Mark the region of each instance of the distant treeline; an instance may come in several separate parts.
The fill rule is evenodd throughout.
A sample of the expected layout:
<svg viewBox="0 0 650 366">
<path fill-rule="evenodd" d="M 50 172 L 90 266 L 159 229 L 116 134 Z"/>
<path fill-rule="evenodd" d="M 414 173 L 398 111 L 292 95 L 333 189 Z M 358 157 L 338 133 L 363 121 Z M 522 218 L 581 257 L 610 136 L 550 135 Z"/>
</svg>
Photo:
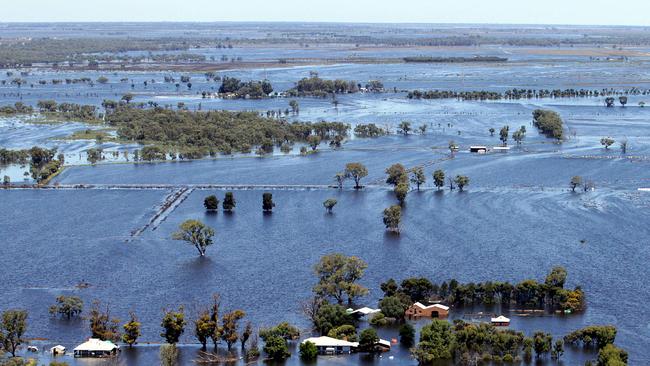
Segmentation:
<svg viewBox="0 0 650 366">
<path fill-rule="evenodd" d="M 273 92 L 273 88 L 271 84 L 268 80 L 243 82 L 238 79 L 230 77 L 223 77 L 222 84 L 219 89 L 219 93 L 235 99 L 246 98 L 258 99 L 267 97 Z"/>
<path fill-rule="evenodd" d="M 509 59 L 500 57 L 492 56 L 486 56 L 464 57 L 440 57 L 418 56 L 412 57 L 404 57 L 403 60 L 408 63 L 454 63 L 477 62 L 505 62 Z"/>
<path fill-rule="evenodd" d="M 511 100 L 525 99 L 546 98 L 566 98 L 589 97 L 595 97 L 617 95 L 650 95 L 650 90 L 646 89 L 633 88 L 624 90 L 617 90 L 611 89 L 592 90 L 586 89 L 557 89 L 553 90 L 543 89 L 514 89 L 503 92 L 487 91 L 483 90 L 477 91 L 463 91 L 435 90 L 425 91 L 415 90 L 408 92 L 407 97 L 410 99 L 450 99 L 473 100 L 498 100 L 502 99 Z"/>
</svg>

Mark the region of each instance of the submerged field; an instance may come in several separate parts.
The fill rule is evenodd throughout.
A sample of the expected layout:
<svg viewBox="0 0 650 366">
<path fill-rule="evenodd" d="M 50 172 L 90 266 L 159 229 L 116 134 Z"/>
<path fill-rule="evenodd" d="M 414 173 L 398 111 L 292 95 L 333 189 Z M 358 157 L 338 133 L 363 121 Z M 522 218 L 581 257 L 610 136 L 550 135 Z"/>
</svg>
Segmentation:
<svg viewBox="0 0 650 366">
<path fill-rule="evenodd" d="M 559 337 L 588 324 L 612 324 L 618 328 L 616 344 L 629 352 L 631 365 L 650 363 L 650 327 L 648 250 L 650 194 L 637 189 L 650 186 L 650 114 L 637 103 L 650 100 L 647 95 L 631 95 L 627 107 L 604 108 L 602 98 L 577 98 L 510 101 L 408 100 L 404 90 L 419 89 L 504 91 L 513 88 L 649 88 L 650 66 L 646 48 L 628 50 L 629 61 L 589 61 L 588 56 L 606 56 L 619 51 L 484 47 L 476 48 L 327 49 L 318 51 L 251 46 L 222 52 L 262 61 L 273 57 L 320 58 L 353 56 L 396 57 L 430 54 L 445 56 L 510 55 L 509 63 L 481 64 L 351 64 L 228 71 L 223 74 L 249 80 L 268 78 L 277 90 L 285 90 L 314 69 L 323 78 L 382 80 L 388 93 L 339 95 L 337 107 L 329 99 L 299 98 L 300 114 L 289 118 L 302 121 L 340 121 L 354 125 L 371 122 L 394 131 L 401 120 L 428 126 L 426 134 L 390 135 L 372 139 L 350 137 L 338 151 L 321 144 L 319 152 L 301 157 L 297 146 L 288 154 L 277 152 L 262 158 L 247 153 L 192 161 L 130 164 L 117 158 L 92 166 L 86 164 L 84 153 L 90 147 L 103 147 L 105 151 L 133 151 L 139 145 L 63 139 L 74 132 L 102 127 L 78 122 L 41 123 L 14 117 L 0 117 L 0 147 L 16 149 L 34 146 L 59 147 L 69 165 L 50 185 L 95 184 L 96 189 L 0 189 L 0 200 L 5 211 L 0 220 L 2 238 L 0 309 L 23 308 L 29 312 L 28 337 L 36 339 L 40 349 L 59 343 L 71 348 L 89 336 L 85 320 L 59 321 L 47 313 L 57 295 L 80 295 L 88 307 L 94 298 L 110 305 L 112 313 L 124 321 L 133 310 L 143 324 L 141 343 L 155 343 L 122 352 L 122 364 L 156 364 L 162 309 L 184 304 L 190 320 L 213 293 L 220 293 L 224 310 L 243 309 L 257 328 L 288 320 L 309 335 L 311 323 L 300 311 L 300 302 L 308 298 L 316 281 L 312 266 L 324 255 L 335 252 L 358 256 L 369 264 L 361 283 L 371 291 L 354 305 L 375 307 L 382 296 L 379 284 L 389 278 L 426 277 L 437 283 L 454 278 L 461 282 L 542 280 L 553 266 L 563 265 L 569 272 L 567 287 L 581 285 L 587 296 L 587 309 L 583 314 L 517 317 L 514 309 L 451 309 L 451 320 L 480 310 L 512 314 L 512 328 L 530 335 L 539 329 Z M 181 101 L 190 108 L 263 111 L 287 108 L 288 99 L 241 100 L 203 99 L 198 92 L 218 88 L 219 83 L 206 81 L 201 73 L 192 74 L 193 90 L 162 83 L 143 85 L 144 80 L 160 80 L 169 73 L 153 71 L 139 72 L 55 71 L 40 68 L 25 77 L 36 86 L 0 85 L 0 106 L 20 101 L 32 105 L 43 99 L 98 105 L 105 99 L 116 99 L 131 91 L 135 101 L 175 105 Z M 401 236 L 386 234 L 381 211 L 397 202 L 390 186 L 385 184 L 385 169 L 396 162 L 409 168 L 423 165 L 428 181 L 420 191 L 412 190 L 406 199 Z M 201 184 L 252 186 L 233 190 L 238 205 L 232 214 L 204 212 L 203 199 L 212 193 L 222 199 L 226 189 L 196 189 L 157 226 L 134 236 L 132 232 L 146 225 L 172 190 Z M 185 219 L 199 219 L 216 229 L 215 244 L 202 259 L 192 247 L 171 239 L 171 235 Z M 531 112 L 539 107 L 554 110 L 564 118 L 566 139 L 561 145 L 539 134 L 531 122 Z M 356 192 L 348 181 L 343 190 L 326 187 L 348 162 L 362 162 L 369 170 L 365 189 Z M 498 130 L 506 124 L 512 131 L 524 125 L 528 132 L 520 147 L 511 140 L 508 153 L 470 154 L 469 145 L 499 146 Z M 357 354 L 349 357 L 362 364 L 416 364 L 406 349 L 396 346 L 381 358 Z M 433 189 L 431 173 L 442 168 L 448 176 L 467 175 L 471 182 L 465 192 Z M 90 77 L 94 80 L 106 73 L 108 84 L 37 85 L 39 79 Z M 182 338 L 181 364 L 191 364 L 198 351 L 191 322 Z M 563 364 L 581 364 L 596 357 L 594 352 L 568 347 Z M 569 190 L 569 180 L 576 174 L 594 183 L 594 191 Z M 0 168 L 14 182 L 23 182 L 26 168 L 15 165 Z M 272 192 L 276 207 L 271 215 L 261 213 L 262 192 Z M 605 150 L 599 140 L 606 135 L 629 144 L 626 154 L 616 144 Z M 318 364 L 342 365 L 351 359 L 344 356 L 318 359 Z M 326 214 L 322 202 L 331 196 L 339 200 L 333 214 Z M 396 328 L 378 328 L 381 338 L 396 338 Z M 452 156 L 447 147 L 451 139 L 462 148 Z M 90 364 L 67 357 L 66 361 L 78 366 Z M 157 189 L 135 187 L 149 184 L 166 185 Z M 296 354 L 286 364 L 302 364 Z"/>
</svg>

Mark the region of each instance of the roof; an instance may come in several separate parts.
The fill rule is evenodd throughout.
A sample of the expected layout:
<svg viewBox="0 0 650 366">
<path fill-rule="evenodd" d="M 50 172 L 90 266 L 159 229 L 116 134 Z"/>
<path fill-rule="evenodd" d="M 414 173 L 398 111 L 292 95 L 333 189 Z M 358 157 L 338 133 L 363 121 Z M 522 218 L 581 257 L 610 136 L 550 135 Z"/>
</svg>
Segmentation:
<svg viewBox="0 0 650 366">
<path fill-rule="evenodd" d="M 310 342 L 315 344 L 318 347 L 357 347 L 359 342 L 349 342 L 347 341 L 325 336 L 320 337 L 313 337 L 305 339 L 302 343 Z"/>
<path fill-rule="evenodd" d="M 422 309 L 427 309 L 436 308 L 447 311 L 449 310 L 449 307 L 441 304 L 435 304 L 427 306 L 426 306 L 419 302 L 417 302 L 413 305 L 419 307 Z"/>
<path fill-rule="evenodd" d="M 387 340 L 379 339 L 379 342 L 378 340 L 377 344 L 390 348 L 391 346 L 391 345 L 390 341 Z"/>
<path fill-rule="evenodd" d="M 90 338 L 89 340 L 76 347 L 73 351 L 111 351 L 118 348 L 115 344 L 109 341 L 103 341 L 99 339 L 94 338 Z"/>
<path fill-rule="evenodd" d="M 367 315 L 377 313 L 381 311 L 380 309 L 374 309 L 367 307 L 362 307 L 362 308 L 354 310 L 350 309 L 348 309 L 348 313 L 353 314 L 360 314 Z"/>
<path fill-rule="evenodd" d="M 50 348 L 50 350 L 60 350 L 64 351 L 67 349 L 63 346 L 61 345 L 57 345 L 55 346 Z"/>
<path fill-rule="evenodd" d="M 510 322 L 510 319 L 502 315 L 498 316 L 500 317 L 495 318 L 491 318 L 491 322 L 495 323 L 499 323 Z"/>
<path fill-rule="evenodd" d="M 487 149 L 487 146 L 477 145 L 472 145 L 474 146 L 470 146 L 470 149 Z"/>
<path fill-rule="evenodd" d="M 495 146 L 494 145 L 493 150 L 508 150 L 511 148 L 508 146 Z"/>
</svg>

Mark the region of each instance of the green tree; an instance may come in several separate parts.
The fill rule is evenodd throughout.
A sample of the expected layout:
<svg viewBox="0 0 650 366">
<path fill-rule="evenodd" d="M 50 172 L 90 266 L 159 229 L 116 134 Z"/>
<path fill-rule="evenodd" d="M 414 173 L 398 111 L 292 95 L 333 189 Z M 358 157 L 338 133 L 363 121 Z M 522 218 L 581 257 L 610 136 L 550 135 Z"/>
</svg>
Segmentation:
<svg viewBox="0 0 650 366">
<path fill-rule="evenodd" d="M 313 342 L 307 341 L 304 342 L 299 345 L 300 358 L 306 361 L 312 361 L 316 359 L 318 354 L 318 350 L 316 346 Z"/>
<path fill-rule="evenodd" d="M 417 188 L 418 192 L 419 191 L 421 185 L 426 183 L 426 177 L 424 173 L 424 169 L 421 167 L 416 167 L 412 169 L 411 174 L 411 183 L 415 184 Z"/>
<path fill-rule="evenodd" d="M 440 170 L 436 170 L 433 174 L 434 184 L 437 188 L 439 191 L 443 186 L 444 188 L 445 180 L 445 175 L 444 171 Z"/>
<path fill-rule="evenodd" d="M 181 306 L 177 312 L 172 310 L 166 311 L 161 322 L 161 327 L 163 328 L 163 332 L 159 335 L 162 337 L 170 344 L 175 344 L 179 342 L 180 337 L 184 332 L 186 323 L 185 318 L 184 312 L 184 308 Z"/>
<path fill-rule="evenodd" d="M 364 261 L 357 257 L 347 257 L 339 253 L 332 254 L 323 256 L 313 269 L 318 277 L 319 281 L 314 287 L 313 290 L 317 295 L 327 297 L 333 297 L 339 304 L 343 303 L 344 297 L 347 294 L 348 303 L 352 303 L 353 299 L 368 293 L 368 289 L 358 284 L 357 281 L 362 278 L 367 265 Z"/>
<path fill-rule="evenodd" d="M 373 352 L 375 344 L 380 340 L 375 329 L 373 328 L 365 328 L 361 333 L 359 339 L 359 348 L 368 352 Z"/>
<path fill-rule="evenodd" d="M 627 352 L 617 347 L 612 344 L 608 344 L 601 349 L 598 354 L 597 366 L 623 366 L 627 365 L 628 361 L 628 356 Z"/>
<path fill-rule="evenodd" d="M 264 193 L 263 194 L 262 207 L 264 212 L 271 212 L 275 206 L 275 203 L 273 202 L 272 193 L 266 192 Z"/>
<path fill-rule="evenodd" d="M 570 185 L 571 187 L 573 192 L 575 192 L 575 190 L 578 186 L 582 185 L 582 177 L 578 176 L 574 176 L 571 178 Z"/>
<path fill-rule="evenodd" d="M 273 327 L 260 329 L 260 337 L 264 340 L 271 336 L 279 336 L 287 340 L 293 340 L 299 338 L 300 334 L 299 329 L 292 325 L 287 322 L 282 322 L 277 325 Z"/>
<path fill-rule="evenodd" d="M 246 343 L 253 333 L 253 329 L 251 321 L 247 322 L 242 332 L 239 337 L 242 351 L 245 351 L 246 347 Z"/>
<path fill-rule="evenodd" d="M 404 323 L 399 329 L 399 335 L 400 343 L 406 347 L 410 347 L 414 344 L 415 338 L 415 330 L 413 326 L 409 323 Z"/>
<path fill-rule="evenodd" d="M 391 184 L 395 186 L 401 183 L 408 181 L 408 174 L 406 168 L 401 164 L 397 163 L 392 165 L 385 171 L 388 176 L 386 180 L 386 184 Z"/>
<path fill-rule="evenodd" d="M 401 212 L 401 208 L 398 204 L 385 209 L 383 213 L 383 222 L 387 230 L 399 234 L 400 232 Z"/>
<path fill-rule="evenodd" d="M 230 351 L 239 338 L 238 331 L 238 322 L 245 316 L 245 312 L 241 310 L 234 310 L 233 312 L 227 313 L 222 316 L 221 339 L 226 342 L 228 350 Z"/>
<path fill-rule="evenodd" d="M 219 205 L 219 201 L 217 197 L 214 195 L 209 195 L 211 196 L 207 196 L 204 200 L 204 207 L 209 211 L 213 211 L 217 210 Z"/>
<path fill-rule="evenodd" d="M 419 126 L 419 130 L 422 135 L 424 135 L 425 134 L 427 129 L 427 125 L 425 124 L 423 124 Z"/>
<path fill-rule="evenodd" d="M 553 348 L 551 354 L 553 359 L 555 360 L 559 360 L 562 356 L 564 353 L 564 342 L 560 339 L 561 340 L 556 340 L 556 341 L 553 346 Z"/>
<path fill-rule="evenodd" d="M 615 143 L 615 140 L 609 137 L 602 137 L 600 141 L 601 145 L 602 145 L 606 148 L 604 149 L 609 149 L 609 147 Z"/>
<path fill-rule="evenodd" d="M 290 353 L 288 349 L 287 341 L 281 337 L 275 336 L 271 336 L 266 340 L 264 345 L 263 350 L 267 355 L 270 358 L 277 361 L 283 360 L 290 357 Z"/>
<path fill-rule="evenodd" d="M 236 206 L 236 201 L 234 197 L 233 192 L 226 192 L 224 198 L 222 205 L 224 211 L 231 212 Z"/>
<path fill-rule="evenodd" d="M 462 192 L 465 186 L 469 185 L 470 181 L 469 177 L 462 175 L 457 175 L 454 181 L 458 187 L 461 192 Z"/>
<path fill-rule="evenodd" d="M 534 333 L 533 340 L 533 347 L 537 358 L 539 358 L 551 351 L 552 343 L 552 335 L 539 331 Z"/>
<path fill-rule="evenodd" d="M 56 298 L 56 304 L 49 307 L 49 313 L 54 315 L 59 314 L 69 319 L 74 316 L 80 315 L 83 310 L 83 302 L 81 298 L 76 296 L 67 296 L 61 295 Z"/>
<path fill-rule="evenodd" d="M 509 126 L 505 126 L 501 128 L 500 133 L 500 139 L 505 147 L 507 145 L 509 130 Z"/>
<path fill-rule="evenodd" d="M 409 305 L 403 302 L 399 297 L 395 296 L 386 296 L 379 302 L 379 306 L 381 310 L 381 313 L 388 317 L 398 319 L 404 319 L 404 314 Z"/>
<path fill-rule="evenodd" d="M 345 176 L 351 178 L 355 181 L 355 189 L 361 189 L 362 187 L 360 184 L 361 179 L 368 175 L 368 170 L 363 164 L 359 163 L 347 163 L 345 170 Z"/>
<path fill-rule="evenodd" d="M 345 324 L 338 327 L 331 329 L 327 334 L 328 337 L 344 340 L 351 342 L 357 342 L 357 335 L 355 326 L 347 324 Z"/>
<path fill-rule="evenodd" d="M 315 151 L 317 149 L 321 142 L 321 137 L 317 135 L 310 135 L 309 137 L 308 135 L 307 141 L 308 143 L 312 149 L 312 151 Z"/>
<path fill-rule="evenodd" d="M 198 340 L 202 346 L 202 350 L 206 350 L 207 343 L 211 336 L 215 333 L 215 329 L 218 325 L 212 318 L 209 310 L 204 308 L 199 314 L 198 318 L 194 321 L 195 329 L 195 335 Z"/>
<path fill-rule="evenodd" d="M 491 136 L 493 136 L 495 132 L 495 129 L 493 128 L 489 128 L 490 137 Z"/>
<path fill-rule="evenodd" d="M 122 96 L 121 100 L 126 102 L 127 104 L 129 103 L 133 100 L 134 96 L 133 94 L 129 93 L 127 93 Z"/>
<path fill-rule="evenodd" d="M 345 173 L 341 172 L 338 172 L 334 177 L 335 182 L 336 182 L 338 189 L 342 189 L 343 187 L 344 182 L 346 178 L 346 177 Z"/>
<path fill-rule="evenodd" d="M 179 230 L 172 235 L 173 240 L 181 240 L 186 242 L 191 245 L 195 246 L 201 256 L 204 256 L 206 251 L 207 247 L 213 244 L 212 238 L 214 235 L 214 230 L 200 221 L 191 219 L 185 221 L 179 226 Z"/>
<path fill-rule="evenodd" d="M 557 266 L 552 268 L 551 272 L 548 274 L 545 280 L 546 285 L 552 288 L 563 288 L 567 277 L 567 272 L 565 268 L 561 266 Z"/>
<path fill-rule="evenodd" d="M 327 198 L 323 203 L 323 205 L 326 209 L 328 213 L 332 213 L 332 210 L 337 203 L 337 200 L 333 198 Z"/>
<path fill-rule="evenodd" d="M 420 334 L 420 340 L 413 352 L 414 357 L 422 364 L 430 364 L 437 360 L 447 359 L 451 359 L 453 354 L 453 346 L 455 342 L 455 338 L 450 325 L 447 321 L 434 319 L 431 323 L 422 327 Z"/>
<path fill-rule="evenodd" d="M 404 205 L 405 201 L 406 198 L 410 188 L 408 184 L 408 183 L 403 182 L 398 184 L 394 187 L 394 192 L 398 200 L 400 205 Z"/>
<path fill-rule="evenodd" d="M 15 357 L 18 346 L 25 342 L 24 335 L 27 328 L 27 319 L 28 315 L 25 310 L 7 310 L 2 313 L 2 323 L 0 329 L 0 340 L 2 340 L 3 348 L 11 353 L 12 357 Z"/>
<path fill-rule="evenodd" d="M 411 126 L 411 123 L 407 121 L 403 121 L 399 124 L 398 129 L 398 131 L 403 134 L 407 136 L 412 129 Z"/>
<path fill-rule="evenodd" d="M 513 141 L 514 139 L 517 144 L 521 144 L 525 137 L 525 133 L 522 129 L 515 131 L 512 135 Z"/>
<path fill-rule="evenodd" d="M 316 328 L 323 335 L 327 334 L 333 328 L 347 324 L 354 325 L 354 320 L 348 313 L 344 307 L 338 304 L 334 304 L 324 303 L 319 307 L 314 316 L 314 324 Z"/>
<path fill-rule="evenodd" d="M 124 331 L 122 337 L 122 341 L 132 347 L 132 345 L 137 343 L 137 340 L 141 334 L 141 323 L 137 319 L 134 312 L 130 312 L 130 320 L 122 326 Z"/>
<path fill-rule="evenodd" d="M 299 113 L 299 105 L 298 101 L 294 100 L 290 100 L 292 101 L 289 101 L 289 106 L 290 106 L 293 113 L 295 114 Z"/>
<path fill-rule="evenodd" d="M 92 336 L 92 338 L 97 338 L 103 340 L 107 340 L 116 341 L 120 339 L 119 328 L 120 319 L 111 317 L 108 303 L 102 312 L 101 303 L 97 300 L 95 300 L 87 317 L 88 322 L 89 320 Z"/>
</svg>

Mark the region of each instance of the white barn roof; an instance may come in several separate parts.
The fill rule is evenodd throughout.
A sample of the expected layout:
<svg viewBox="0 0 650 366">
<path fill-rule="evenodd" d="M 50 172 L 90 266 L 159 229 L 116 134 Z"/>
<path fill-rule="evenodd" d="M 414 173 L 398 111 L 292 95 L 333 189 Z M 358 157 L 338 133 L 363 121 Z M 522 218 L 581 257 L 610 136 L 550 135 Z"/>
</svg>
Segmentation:
<svg viewBox="0 0 650 366">
<path fill-rule="evenodd" d="M 76 347 L 73 351 L 112 351 L 119 347 L 113 343 L 109 341 L 103 341 L 99 339 L 91 338 L 89 340 Z"/>
<path fill-rule="evenodd" d="M 502 315 L 496 318 L 491 318 L 491 322 L 494 323 L 509 323 L 510 321 L 510 319 Z"/>
<path fill-rule="evenodd" d="M 343 340 L 336 339 L 331 337 L 322 336 L 320 337 L 313 337 L 305 339 L 302 343 L 310 342 L 314 343 L 318 347 L 357 347 L 359 342 L 350 342 Z"/>
</svg>

